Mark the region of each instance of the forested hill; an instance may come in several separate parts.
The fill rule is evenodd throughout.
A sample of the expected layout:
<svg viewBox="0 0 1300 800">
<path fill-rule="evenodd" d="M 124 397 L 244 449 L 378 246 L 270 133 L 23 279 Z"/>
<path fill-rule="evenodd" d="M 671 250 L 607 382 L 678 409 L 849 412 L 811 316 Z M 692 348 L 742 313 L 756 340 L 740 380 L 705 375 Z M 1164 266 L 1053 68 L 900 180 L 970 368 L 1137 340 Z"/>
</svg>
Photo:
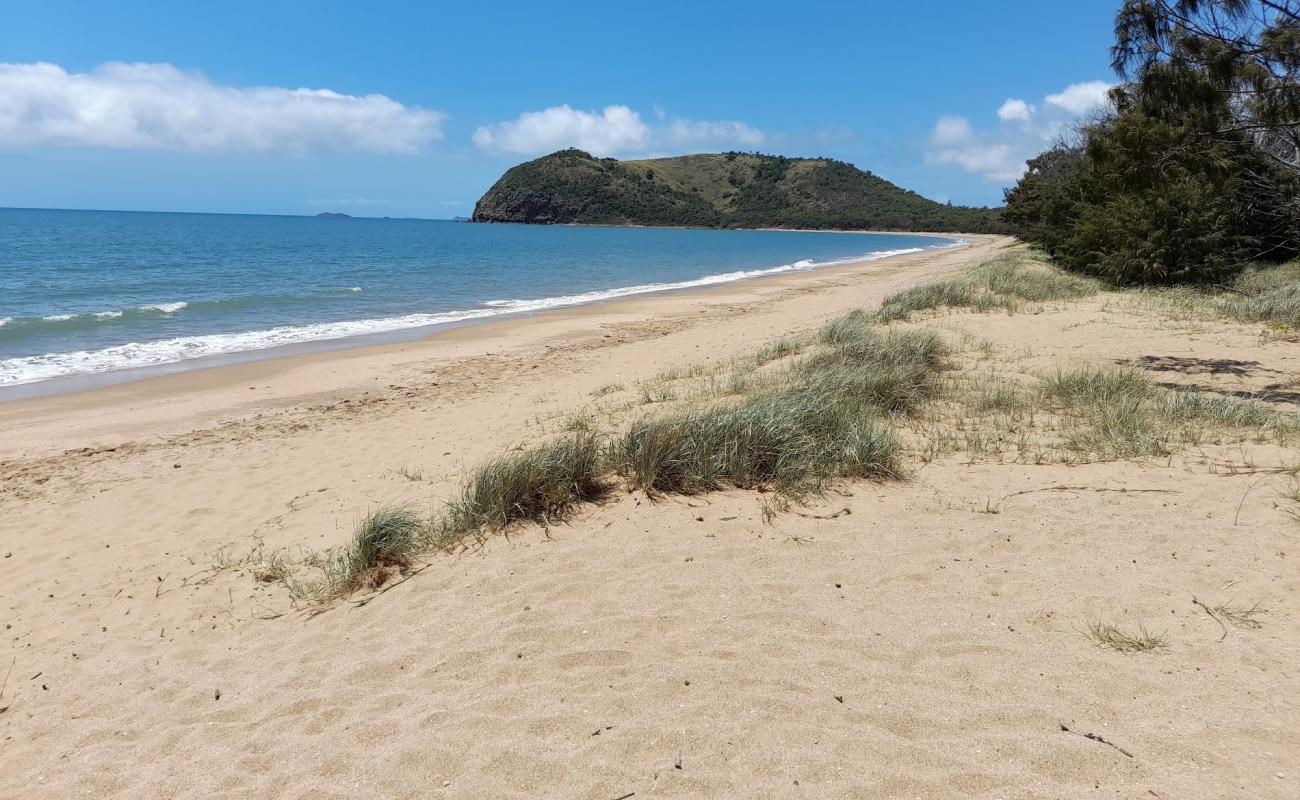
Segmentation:
<svg viewBox="0 0 1300 800">
<path fill-rule="evenodd" d="M 1003 232 L 1001 210 L 952 206 L 932 201 L 846 163 L 828 159 L 791 158 L 734 152 L 632 161 L 598 158 L 571 148 L 517 166 L 507 171 L 475 205 L 474 222 L 724 227 L 743 228 L 875 229 L 931 231 Z"/>
</svg>

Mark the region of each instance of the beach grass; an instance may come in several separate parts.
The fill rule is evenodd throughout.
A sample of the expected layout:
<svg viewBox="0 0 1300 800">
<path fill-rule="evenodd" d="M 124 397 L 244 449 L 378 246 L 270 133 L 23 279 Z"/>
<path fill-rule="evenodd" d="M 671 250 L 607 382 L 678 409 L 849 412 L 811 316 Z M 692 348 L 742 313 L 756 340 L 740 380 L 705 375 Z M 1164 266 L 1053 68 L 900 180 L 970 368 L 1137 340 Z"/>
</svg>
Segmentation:
<svg viewBox="0 0 1300 800">
<path fill-rule="evenodd" d="M 1281 329 L 1291 330 L 1300 328 L 1300 259 L 1282 265 L 1249 267 L 1236 276 L 1229 284 L 1220 286 L 1201 286 L 1152 289 L 1140 292 L 1139 296 L 1179 310 L 1184 314 L 1196 316 L 1218 316 L 1238 321 L 1263 323 Z"/>
<path fill-rule="evenodd" d="M 1098 280 L 1068 273 L 1049 264 L 1041 253 L 1023 248 L 1017 248 L 984 261 L 955 278 L 917 286 L 886 297 L 872 319 L 881 322 L 905 321 L 920 312 L 944 309 L 969 309 L 979 312 L 999 310 L 1014 312 L 1021 309 L 1026 303 L 1081 299 L 1105 290 L 1107 286 Z"/>
<path fill-rule="evenodd" d="M 1089 623 L 1085 633 L 1096 645 L 1125 653 L 1148 652 L 1166 647 L 1168 643 L 1166 635 L 1150 633 L 1145 626 L 1140 626 L 1135 630 L 1125 630 L 1113 624 L 1098 621 Z"/>
<path fill-rule="evenodd" d="M 471 534 L 500 529 L 527 520 L 548 526 L 562 520 L 581 503 L 597 500 L 608 491 L 601 443 L 598 435 L 589 428 L 574 425 L 571 433 L 558 441 L 512 453 L 488 461 L 474 470 L 459 495 L 448 503 L 444 512 L 431 526 L 434 544 L 445 546 Z"/>
<path fill-rule="evenodd" d="M 260 566 L 266 580 L 285 584 L 299 599 L 326 600 L 377 586 L 408 567 L 417 553 L 449 549 L 519 524 L 556 525 L 620 487 L 652 494 L 693 494 L 732 489 L 760 491 L 766 520 L 820 496 L 841 481 L 898 479 L 906 475 L 908 453 L 926 461 L 951 452 L 1035 463 L 1073 463 L 1171 455 L 1177 447 L 1206 441 L 1289 440 L 1300 437 L 1300 417 L 1254 401 L 1161 387 L 1139 370 L 1123 367 L 1080 367 L 1039 375 L 1015 373 L 1012 360 L 997 360 L 990 342 L 902 324 L 914 313 L 944 308 L 1017 310 L 1024 304 L 1086 297 L 1105 288 L 1100 282 L 1063 273 L 1021 247 L 977 265 L 956 278 L 889 296 L 879 311 L 854 310 L 811 331 L 781 337 L 735 359 L 675 367 L 633 385 L 611 384 L 591 393 L 598 398 L 627 390 L 628 401 L 565 414 L 552 440 L 506 453 L 475 467 L 440 511 L 421 517 L 406 506 L 383 506 L 363 518 L 347 546 L 299 562 L 320 572 L 318 581 L 299 581 L 297 570 L 283 559 Z M 1164 639 L 1096 623 L 1088 631 L 1099 643 L 1128 652 L 1160 646 Z M 1251 621 L 1258 609 L 1237 609 L 1240 620 Z M 424 475 L 405 470 L 398 472 L 414 481 Z"/>
<path fill-rule="evenodd" d="M 731 487 L 770 489 L 791 500 L 821 493 L 834 480 L 850 478 L 887 478 L 901 475 L 898 440 L 883 417 L 907 411 L 935 392 L 946 349 L 937 335 L 927 331 L 875 331 L 865 313 L 854 312 L 826 325 L 817 335 L 818 347 L 769 377 L 738 404 L 710 406 L 637 421 L 607 449 L 611 468 L 634 489 L 689 494 Z M 784 347 L 781 358 L 806 351 L 813 343 L 800 339 L 797 346 Z M 720 394 L 733 394 L 729 385 Z"/>
<path fill-rule="evenodd" d="M 389 504 L 379 506 L 367 514 L 358 524 L 350 541 L 344 546 L 323 554 L 308 554 L 303 561 L 304 565 L 317 571 L 317 577 L 303 579 L 284 561 L 282 553 L 267 563 L 280 565 L 271 576 L 264 577 L 258 573 L 261 565 L 254 567 L 254 574 L 261 580 L 282 583 L 296 598 L 320 602 L 342 597 L 357 591 L 381 587 L 392 575 L 410 567 L 416 554 L 423 549 L 428 530 L 428 521 L 407 504 Z"/>
<path fill-rule="evenodd" d="M 1130 368 L 1084 368 L 1053 373 L 1041 378 L 1041 396 L 1044 406 L 1053 409 L 1069 421 L 1070 431 L 1065 445 L 1071 449 L 1107 458 L 1167 455 L 1174 444 L 1195 445 L 1218 433 L 1235 433 L 1239 439 L 1290 441 L 1300 434 L 1300 415 L 1278 411 L 1259 402 L 1159 387 L 1145 374 Z"/>
</svg>

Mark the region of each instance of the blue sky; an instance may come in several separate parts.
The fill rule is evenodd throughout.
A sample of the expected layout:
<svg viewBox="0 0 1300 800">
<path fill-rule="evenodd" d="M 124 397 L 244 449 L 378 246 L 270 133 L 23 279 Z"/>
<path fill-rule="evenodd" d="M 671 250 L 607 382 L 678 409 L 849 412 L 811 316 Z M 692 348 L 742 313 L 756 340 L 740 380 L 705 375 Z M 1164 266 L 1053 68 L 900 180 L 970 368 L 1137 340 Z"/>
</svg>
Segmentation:
<svg viewBox="0 0 1300 800">
<path fill-rule="evenodd" d="M 304 214 L 328 209 L 369 216 L 448 217 L 471 212 L 473 201 L 510 165 L 568 144 L 628 157 L 739 149 L 842 158 L 938 200 L 995 205 L 1025 159 L 1040 149 L 1062 125 L 1094 108 L 1112 75 L 1106 63 L 1115 0 L 872 2 L 439 3 L 269 2 L 174 3 L 1 0 L 0 5 L 0 206 L 175 210 Z"/>
</svg>

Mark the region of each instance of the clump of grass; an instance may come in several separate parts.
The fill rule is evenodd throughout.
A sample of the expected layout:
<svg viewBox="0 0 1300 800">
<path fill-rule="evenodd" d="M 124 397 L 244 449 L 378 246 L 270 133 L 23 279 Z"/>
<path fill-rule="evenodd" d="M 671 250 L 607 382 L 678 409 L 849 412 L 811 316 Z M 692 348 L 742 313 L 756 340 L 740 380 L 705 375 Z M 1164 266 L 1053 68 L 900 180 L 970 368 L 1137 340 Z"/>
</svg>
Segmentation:
<svg viewBox="0 0 1300 800">
<path fill-rule="evenodd" d="M 1163 455 L 1170 452 L 1168 436 L 1156 420 L 1151 401 L 1157 388 L 1142 373 L 1126 369 L 1084 368 L 1079 370 L 1058 372 L 1042 379 L 1041 392 L 1044 400 L 1064 416 L 1076 418 L 1064 444 L 1068 449 L 1097 455 L 1107 459 Z"/>
<path fill-rule="evenodd" d="M 986 381 L 974 387 L 966 401 L 968 408 L 976 414 L 1014 414 L 1024 409 L 1028 402 L 1030 395 L 1018 386 L 1004 381 Z"/>
<path fill-rule="evenodd" d="M 716 406 L 637 422 L 609 448 L 611 465 L 634 488 L 660 492 L 697 493 L 725 487 L 768 488 L 795 500 L 821 491 L 833 480 L 852 477 L 877 478 L 899 476 L 898 439 L 879 421 L 880 414 L 906 412 L 934 393 L 946 351 L 938 336 L 928 331 L 893 331 L 882 334 L 871 328 L 867 314 L 855 312 L 825 325 L 816 338 L 823 345 L 736 406 Z"/>
<path fill-rule="evenodd" d="M 1300 328 L 1300 261 L 1294 261 L 1284 265 L 1248 268 L 1238 275 L 1229 286 L 1207 287 L 1184 287 L 1152 291 L 1147 295 L 1192 313 L 1214 314 L 1245 322 L 1260 322 L 1287 328 Z"/>
<path fill-rule="evenodd" d="M 822 490 L 830 479 L 852 477 L 877 478 L 898 476 L 898 443 L 893 434 L 861 411 L 861 406 L 845 394 L 803 387 L 773 391 L 731 408 L 717 408 L 640 421 L 610 447 L 611 462 L 634 489 L 690 494 L 727 487 L 772 489 L 796 499 Z"/>
<path fill-rule="evenodd" d="M 1160 389 L 1144 374 L 1128 368 L 1088 368 L 1058 372 L 1041 379 L 1041 392 L 1044 403 L 1074 423 L 1065 444 L 1069 449 L 1110 458 L 1125 458 L 1168 454 L 1174 442 L 1195 443 L 1214 428 L 1247 431 L 1255 438 L 1273 437 L 1283 441 L 1300 433 L 1300 415 L 1282 413 L 1257 402 Z"/>
<path fill-rule="evenodd" d="M 341 596 L 363 589 L 379 588 L 394 574 L 411 566 L 414 555 L 423 547 L 428 530 L 428 522 L 407 505 L 384 505 L 373 510 L 361 520 L 350 542 L 345 546 L 328 554 L 307 559 L 307 564 L 318 568 L 322 574 L 318 581 L 296 582 L 290 578 L 287 569 L 280 571 L 274 579 L 288 586 L 296 597 L 324 600 Z"/>
<path fill-rule="evenodd" d="M 930 331 L 889 331 L 882 334 L 863 326 L 850 336 L 842 329 L 836 332 L 836 345 L 820 349 L 797 364 L 793 370 L 800 381 L 810 388 L 834 399 L 837 404 L 855 405 L 859 413 L 869 413 L 872 409 L 888 412 L 907 412 L 936 393 L 947 350 L 939 336 Z"/>
<path fill-rule="evenodd" d="M 575 414 L 566 418 L 562 426 L 562 431 L 573 433 L 588 433 L 593 432 L 598 428 L 594 417 L 588 414 Z"/>
<path fill-rule="evenodd" d="M 798 354 L 806 350 L 810 343 L 805 337 L 784 337 L 766 345 L 754 354 L 754 362 L 757 367 Z"/>
<path fill-rule="evenodd" d="M 1168 643 L 1165 634 L 1152 634 L 1142 625 L 1135 631 L 1126 631 L 1112 624 L 1099 622 L 1088 623 L 1086 635 L 1098 645 L 1125 653 L 1146 652 L 1166 647 Z"/>
<path fill-rule="evenodd" d="M 1260 402 L 1206 395 L 1192 392 L 1174 391 L 1163 394 L 1157 410 L 1160 415 L 1171 422 L 1188 426 L 1188 431 L 1193 431 L 1195 423 L 1206 423 L 1234 429 L 1243 429 L 1252 431 L 1257 439 L 1273 438 L 1279 441 L 1285 441 L 1300 433 L 1300 415 L 1280 412 Z"/>
<path fill-rule="evenodd" d="M 444 546 L 468 534 L 474 534 L 487 529 L 499 529 L 521 521 L 532 521 L 547 525 L 561 520 L 579 504 L 597 499 L 607 491 L 600 440 L 593 432 L 580 430 L 563 440 L 493 459 L 478 467 L 467 482 L 458 498 L 452 500 L 436 525 L 435 538 L 437 544 Z"/>
<path fill-rule="evenodd" d="M 1020 251 L 1000 255 L 984 262 L 972 269 L 967 277 L 969 283 L 1000 298 L 1012 298 L 1032 302 L 1078 299 L 1094 295 L 1105 289 L 1106 285 L 1097 279 L 1066 272 L 1037 259 L 1030 252 Z"/>
<path fill-rule="evenodd" d="M 1001 254 L 978 265 L 959 277 L 915 287 L 885 298 L 874 318 L 884 322 L 906 320 L 914 313 L 941 308 L 967 308 L 982 312 L 996 310 L 1017 311 L 1023 302 L 1079 299 L 1101 292 L 1106 285 L 1094 279 L 1067 273 L 1042 261 L 1031 251 L 1019 250 Z"/>
<path fill-rule="evenodd" d="M 425 480 L 425 476 L 422 470 L 404 466 L 395 470 L 396 474 L 405 479 L 412 482 L 421 482 Z"/>
<path fill-rule="evenodd" d="M 995 299 L 981 293 L 968 282 L 958 279 L 926 284 L 908 289 L 885 298 L 876 316 L 879 321 L 890 322 L 908 319 L 913 313 L 940 308 L 975 308 L 979 310 L 990 310 L 999 306 Z"/>
<path fill-rule="evenodd" d="M 646 405 L 669 402 L 676 399 L 676 394 L 671 387 L 660 383 L 644 385 L 641 388 L 640 401 L 642 405 Z"/>
<path fill-rule="evenodd" d="M 867 312 L 857 309 L 827 324 L 818 332 L 817 337 L 822 344 L 835 346 L 859 337 L 872 326 L 872 318 Z"/>
</svg>

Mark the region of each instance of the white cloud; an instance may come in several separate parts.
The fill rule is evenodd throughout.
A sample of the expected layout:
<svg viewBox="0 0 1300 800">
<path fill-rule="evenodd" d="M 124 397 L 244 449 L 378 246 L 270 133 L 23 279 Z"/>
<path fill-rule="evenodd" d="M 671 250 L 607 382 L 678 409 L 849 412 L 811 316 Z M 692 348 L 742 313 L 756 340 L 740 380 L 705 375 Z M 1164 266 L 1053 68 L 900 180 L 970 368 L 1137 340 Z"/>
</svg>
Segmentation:
<svg viewBox="0 0 1300 800">
<path fill-rule="evenodd" d="M 639 113 L 624 105 L 610 105 L 600 112 L 572 109 L 568 104 L 537 111 L 523 113 L 518 118 L 480 127 L 473 135 L 474 143 L 483 151 L 524 155 L 536 155 L 574 146 L 598 156 L 649 153 L 663 148 L 676 149 L 709 145 L 756 146 L 766 139 L 763 132 L 739 121 L 711 121 L 676 118 L 667 123 L 667 113 L 657 106 L 654 110 L 660 124 L 648 125 Z"/>
<path fill-rule="evenodd" d="M 963 117 L 945 116 L 940 118 L 936 124 L 931 137 L 932 144 L 940 146 L 950 146 L 965 143 L 973 137 L 973 130 L 968 119 Z"/>
<path fill-rule="evenodd" d="M 1107 93 L 1114 85 L 1103 81 L 1090 81 L 1070 85 L 1059 93 L 1049 95 L 1045 98 L 1046 102 L 1076 116 L 1080 116 L 1104 106 L 1108 101 Z"/>
<path fill-rule="evenodd" d="M 650 130 L 638 113 L 623 105 L 610 105 L 600 113 L 575 110 L 566 104 L 541 111 L 523 113 L 516 119 L 478 128 L 473 135 L 473 142 L 483 150 L 520 154 L 530 154 L 575 147 L 603 156 L 619 152 L 643 149 L 649 142 Z"/>
<path fill-rule="evenodd" d="M 85 73 L 71 73 L 51 63 L 0 63 L 0 147 L 71 146 L 189 151 L 237 151 L 270 152 L 354 151 L 409 154 L 442 137 L 443 112 L 404 105 L 381 94 L 347 95 L 324 89 L 265 87 L 242 88 L 219 85 L 196 73 L 182 71 L 169 64 L 110 62 Z"/>
<path fill-rule="evenodd" d="M 1017 154 L 1009 144 L 973 144 L 964 147 L 942 150 L 932 154 L 929 159 L 931 163 L 959 165 L 968 172 L 978 173 L 996 182 L 1009 182 L 1018 179 L 1025 169 L 1025 159 Z"/>
<path fill-rule="evenodd" d="M 1027 160 L 1043 150 L 1044 146 L 1083 116 L 1105 106 L 1110 85 L 1102 80 L 1071 84 L 1060 92 L 1046 96 L 1041 107 L 1019 98 L 1009 98 L 995 111 L 1000 124 L 995 129 L 977 131 L 965 117 L 941 116 L 930 134 L 930 146 L 926 154 L 928 163 L 952 165 L 982 176 L 992 182 L 1005 185 L 1017 180 L 1024 172 Z"/>
<path fill-rule="evenodd" d="M 712 143 L 753 146 L 761 144 L 765 138 L 762 132 L 742 122 L 734 121 L 701 121 L 677 119 L 670 124 L 668 131 L 671 141 L 676 144 L 685 145 L 700 145 Z"/>
<path fill-rule="evenodd" d="M 998 118 L 1005 122 L 1018 122 L 1028 124 L 1032 119 L 1035 112 L 1035 108 L 1021 99 L 1015 98 L 1008 98 L 997 111 Z"/>
</svg>

